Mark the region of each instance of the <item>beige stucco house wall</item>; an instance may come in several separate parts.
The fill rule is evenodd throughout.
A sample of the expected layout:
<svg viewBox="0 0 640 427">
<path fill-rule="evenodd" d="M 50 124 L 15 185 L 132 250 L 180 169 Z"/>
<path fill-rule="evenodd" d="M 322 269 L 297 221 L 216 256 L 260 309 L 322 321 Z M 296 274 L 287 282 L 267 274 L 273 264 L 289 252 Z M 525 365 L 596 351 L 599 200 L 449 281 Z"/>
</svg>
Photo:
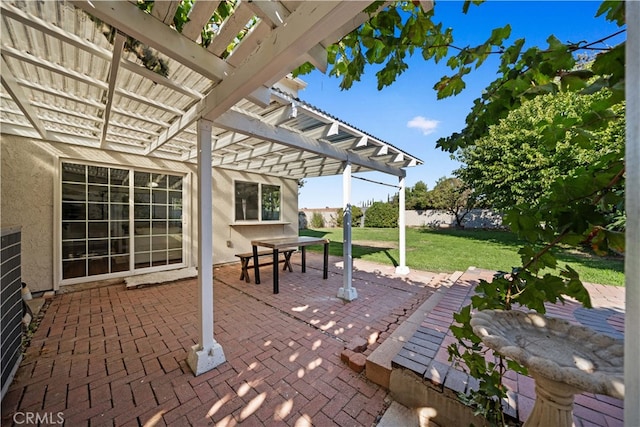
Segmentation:
<svg viewBox="0 0 640 427">
<path fill-rule="evenodd" d="M 51 152 L 47 150 L 47 146 L 35 143 L 23 138 L 2 135 L 0 158 L 0 222 L 2 226 L 18 225 L 22 227 L 22 281 L 32 285 L 34 290 L 53 289 L 53 179 L 55 175 L 55 162 Z"/>
<path fill-rule="evenodd" d="M 213 251 L 215 264 L 239 260 L 234 255 L 238 253 L 250 252 L 252 248 L 250 243 L 251 239 L 274 237 L 286 235 L 297 235 L 298 231 L 298 198 L 298 185 L 296 180 L 286 179 L 270 176 L 265 176 L 217 168 L 213 170 Z M 233 190 L 235 181 L 241 181 L 280 185 L 283 193 L 281 210 L 282 216 L 280 221 L 266 222 L 255 222 L 249 221 L 237 223 L 234 219 L 234 203 Z"/>
<path fill-rule="evenodd" d="M 183 194 L 183 263 L 180 268 L 197 266 L 197 170 L 194 164 L 156 158 L 105 151 L 86 147 L 50 142 L 35 141 L 27 138 L 3 134 L 0 138 L 0 223 L 2 227 L 17 225 L 22 227 L 22 280 L 29 285 L 32 291 L 56 290 L 70 283 L 61 281 L 60 238 L 60 163 L 64 161 L 93 164 L 112 167 L 125 166 L 152 172 L 167 172 L 184 175 Z M 251 250 L 250 239 L 287 235 L 294 235 L 298 233 L 297 181 L 222 169 L 213 169 L 213 263 L 218 264 L 238 261 L 234 254 Z M 234 200 L 233 189 L 235 180 L 280 185 L 282 193 L 281 220 L 270 223 L 247 222 L 243 225 L 234 221 Z M 76 279 L 73 283 L 85 281 L 121 280 L 129 274 L 120 273 Z M 166 266 L 158 270 L 172 270 L 179 266 Z"/>
</svg>

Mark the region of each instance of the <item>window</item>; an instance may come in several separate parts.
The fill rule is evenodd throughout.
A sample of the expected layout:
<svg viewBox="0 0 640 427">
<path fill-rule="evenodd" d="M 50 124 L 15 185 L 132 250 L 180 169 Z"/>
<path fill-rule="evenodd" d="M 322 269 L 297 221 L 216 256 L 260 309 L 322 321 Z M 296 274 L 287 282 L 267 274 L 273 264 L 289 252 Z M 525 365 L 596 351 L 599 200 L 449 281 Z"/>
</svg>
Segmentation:
<svg viewBox="0 0 640 427">
<path fill-rule="evenodd" d="M 236 221 L 251 220 L 259 220 L 258 215 L 259 211 L 258 206 L 258 200 L 259 186 L 257 183 L 239 182 L 239 181 L 235 183 L 235 217 Z"/>
<path fill-rule="evenodd" d="M 262 203 L 262 220 L 266 221 L 271 220 L 280 220 L 280 208 L 281 206 L 280 187 L 275 185 L 262 185 L 262 195 L 261 199 Z"/>
<path fill-rule="evenodd" d="M 62 274 L 64 279 L 69 279 L 131 271 L 136 269 L 174 264 L 183 262 L 182 229 L 182 176 L 149 173 L 124 169 L 69 163 L 62 163 Z"/>
<path fill-rule="evenodd" d="M 235 188 L 235 221 L 279 221 L 281 218 L 281 190 L 280 186 L 254 183 L 248 182 L 236 181 L 234 186 Z"/>
</svg>

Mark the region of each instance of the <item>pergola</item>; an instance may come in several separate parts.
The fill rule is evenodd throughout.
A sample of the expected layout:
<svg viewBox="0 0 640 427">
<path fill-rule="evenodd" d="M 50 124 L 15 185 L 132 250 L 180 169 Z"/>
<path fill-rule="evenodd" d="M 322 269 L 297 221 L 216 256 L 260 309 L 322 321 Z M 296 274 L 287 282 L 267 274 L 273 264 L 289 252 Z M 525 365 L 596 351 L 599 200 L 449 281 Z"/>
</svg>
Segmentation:
<svg viewBox="0 0 640 427">
<path fill-rule="evenodd" d="M 352 172 L 378 171 L 398 177 L 401 199 L 404 195 L 405 168 L 422 163 L 419 159 L 302 101 L 278 86 L 282 78 L 307 60 L 323 71 L 327 69 L 326 48 L 369 18 L 363 11 L 371 2 L 283 1 L 237 1 L 224 21 L 215 23 L 211 20 L 221 1 L 195 1 L 181 34 L 173 26 L 173 18 L 181 1 L 156 1 L 150 14 L 139 9 L 135 1 L 2 2 L 2 99 L 0 120 L 2 133 L 55 142 L 197 164 L 198 178 L 198 277 L 200 289 L 200 344 L 189 354 L 189 362 L 196 375 L 224 362 L 224 353 L 213 337 L 212 243 L 212 167 L 217 167 L 296 179 L 343 174 L 345 217 L 345 280 L 338 296 L 350 301 L 358 296 L 351 284 L 350 181 Z M 159 73 L 141 64 L 142 54 L 160 59 L 167 72 Z M 404 239 L 404 226 L 401 222 L 399 273 L 407 273 Z M 200 40 L 203 27 L 213 25 L 214 37 L 205 49 Z M 136 40 L 143 45 L 133 45 L 130 40 Z"/>
<path fill-rule="evenodd" d="M 307 60 L 323 71 L 326 67 L 326 47 L 366 21 L 368 1 L 238 1 L 229 16 L 215 28 L 215 37 L 206 49 L 198 44 L 201 33 L 221 1 L 196 0 L 181 34 L 170 26 L 180 1 L 156 1 L 150 15 L 140 10 L 133 1 L 1 2 L 2 22 L 0 117 L 2 133 L 154 157 L 198 163 L 199 223 L 200 344 L 190 353 L 190 365 L 199 374 L 224 361 L 224 353 L 213 337 L 212 253 L 211 224 L 211 198 L 211 171 L 214 166 L 299 178 L 343 173 L 345 208 L 350 204 L 350 173 L 372 170 L 398 176 L 402 209 L 405 168 L 421 163 L 418 159 L 272 87 L 289 72 Z M 627 205 L 627 321 L 625 351 L 627 361 L 640 358 L 640 263 L 640 162 L 640 95 L 636 77 L 640 74 L 640 2 L 627 2 Z M 126 48 L 128 36 L 159 52 L 170 68 L 166 78 L 142 66 L 133 52 Z M 632 403 L 638 400 L 640 385 L 635 365 L 627 362 L 625 420 L 630 426 L 640 423 L 640 408 Z M 88 14 L 117 30 L 109 41 Z M 401 255 L 399 273 L 406 269 L 401 222 Z M 351 271 L 350 258 L 345 250 L 345 272 Z M 424 10 L 433 7 L 431 1 L 420 1 Z M 348 241 L 350 224 L 346 216 L 345 235 Z M 350 276 L 345 273 L 345 287 L 350 287 Z"/>
<path fill-rule="evenodd" d="M 197 120 L 211 121 L 212 166 L 296 178 L 340 174 L 347 157 L 353 164 L 353 172 L 375 170 L 402 176 L 400 169 L 420 163 L 418 159 L 272 87 L 292 69 L 309 60 L 322 69 L 326 68 L 325 47 L 364 21 L 368 15 L 359 12 L 367 3 L 309 2 L 239 2 L 233 12 L 220 26 L 212 43 L 205 49 L 196 42 L 220 1 L 195 1 L 182 35 L 170 26 L 179 1 L 158 1 L 150 15 L 137 8 L 134 2 L 79 2 L 3 3 L 2 54 L 2 124 L 4 133 L 194 163 L 197 157 Z M 124 48 L 127 36 L 141 41 L 157 51 L 168 67 L 167 77 L 143 67 L 133 51 Z M 88 13 L 117 29 L 112 44 L 102 32 L 102 26 L 91 20 Z M 240 43 L 233 43 L 239 32 L 250 28 Z"/>
</svg>

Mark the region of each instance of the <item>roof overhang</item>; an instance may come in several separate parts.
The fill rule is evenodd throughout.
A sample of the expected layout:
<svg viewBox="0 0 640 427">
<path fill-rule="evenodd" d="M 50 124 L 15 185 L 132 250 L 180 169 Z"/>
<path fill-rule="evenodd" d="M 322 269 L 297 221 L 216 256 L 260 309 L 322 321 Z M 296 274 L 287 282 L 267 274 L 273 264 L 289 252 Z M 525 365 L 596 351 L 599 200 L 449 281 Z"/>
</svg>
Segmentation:
<svg viewBox="0 0 640 427">
<path fill-rule="evenodd" d="M 188 23 L 180 34 L 170 25 L 179 1 L 157 2 L 150 14 L 140 10 L 133 1 L 2 2 L 2 81 L 0 115 L 2 133 L 154 157 L 195 163 L 198 143 L 196 123 L 200 118 L 212 122 L 213 166 L 285 177 L 299 178 L 340 174 L 348 161 L 354 172 L 377 171 L 404 177 L 404 168 L 421 164 L 420 160 L 298 99 L 295 95 L 272 87 L 295 68 L 308 60 L 321 69 L 326 67 L 326 46 L 337 41 L 368 18 L 362 11 L 369 2 L 286 1 L 256 2 L 238 1 L 229 17 L 219 24 L 211 44 L 205 49 L 198 43 L 201 32 L 220 2 L 199 0 L 194 3 Z M 146 68 L 126 44 L 128 36 L 155 50 L 168 65 L 169 74 L 165 77 Z M 110 42 L 89 14 L 116 29 Z M 237 43 L 240 31 L 247 34 Z"/>
</svg>

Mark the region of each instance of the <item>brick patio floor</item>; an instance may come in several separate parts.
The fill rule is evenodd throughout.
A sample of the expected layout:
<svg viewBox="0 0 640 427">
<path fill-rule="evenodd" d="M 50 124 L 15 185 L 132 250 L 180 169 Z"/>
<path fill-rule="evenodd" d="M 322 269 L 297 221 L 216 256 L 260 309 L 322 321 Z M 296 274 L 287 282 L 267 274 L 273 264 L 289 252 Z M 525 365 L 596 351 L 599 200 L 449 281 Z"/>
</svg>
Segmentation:
<svg viewBox="0 0 640 427">
<path fill-rule="evenodd" d="M 322 280 L 319 256 L 308 254 L 306 274 L 300 274 L 299 257 L 294 257 L 294 272 L 280 273 L 280 294 L 273 295 L 269 268 L 262 268 L 262 285 L 249 284 L 239 280 L 239 264 L 216 268 L 214 274 L 214 324 L 216 341 L 222 345 L 227 361 L 212 371 L 195 378 L 185 362 L 186 352 L 197 340 L 196 279 L 129 290 L 121 284 L 57 295 L 49 305 L 2 405 L 2 425 L 11 425 L 15 413 L 36 413 L 53 419 L 61 412 L 67 426 L 110 426 L 257 425 L 373 426 L 388 404 L 386 391 L 350 369 L 340 359 L 340 354 L 351 338 L 362 337 L 371 343 L 365 353 L 370 352 L 425 300 L 434 292 L 429 283 L 436 275 L 417 272 L 402 279 L 386 277 L 364 263 L 364 271 L 354 272 L 354 285 L 358 292 L 358 299 L 348 304 L 335 296 L 342 283 L 341 270 L 332 258 L 329 280 Z"/>
<path fill-rule="evenodd" d="M 270 268 L 261 269 L 261 286 L 239 280 L 240 268 L 237 264 L 214 269 L 214 293 L 215 339 L 222 345 L 227 361 L 213 370 L 195 378 L 185 362 L 187 351 L 197 340 L 197 280 L 189 280 L 128 290 L 121 284 L 58 294 L 49 304 L 2 405 L 2 426 L 14 425 L 13 414 L 37 413 L 55 422 L 60 412 L 67 426 L 187 426 L 191 425 L 242 426 L 374 426 L 388 405 L 387 391 L 348 368 L 339 358 L 347 343 L 357 337 L 368 340 L 367 356 L 435 292 L 445 275 L 416 271 L 402 278 L 393 277 L 393 268 L 355 260 L 354 282 L 359 298 L 349 304 L 335 297 L 343 279 L 340 259 L 331 258 L 328 280 L 322 280 L 320 255 L 308 253 L 307 274 L 300 274 L 299 255 L 293 257 L 294 272 L 280 273 L 280 294 L 273 295 Z M 577 306 L 550 308 L 550 315 L 568 316 L 612 334 L 622 334 L 624 314 L 624 288 L 597 286 L 589 288 L 596 311 L 587 311 Z M 580 425 L 621 425 L 622 402 L 600 396 L 582 395 L 576 399 Z M 523 378 L 520 410 L 527 412 L 527 381 Z M 476 280 L 465 273 L 458 284 Z M 459 294 L 466 298 L 467 289 Z"/>
</svg>

